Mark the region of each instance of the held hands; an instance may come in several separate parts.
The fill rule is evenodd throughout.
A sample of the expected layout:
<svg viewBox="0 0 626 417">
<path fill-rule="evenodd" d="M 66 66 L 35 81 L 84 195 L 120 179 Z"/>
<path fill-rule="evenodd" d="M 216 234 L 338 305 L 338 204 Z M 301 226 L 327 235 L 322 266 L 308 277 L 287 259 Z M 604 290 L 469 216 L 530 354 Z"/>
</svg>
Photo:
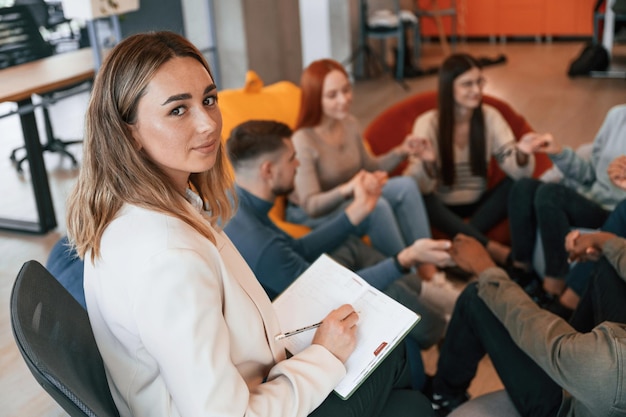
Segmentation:
<svg viewBox="0 0 626 417">
<path fill-rule="evenodd" d="M 357 225 L 363 221 L 374 209 L 382 191 L 382 186 L 378 178 L 372 173 L 362 171 L 351 180 L 353 184 L 353 201 L 347 206 L 345 211 L 348 218 L 353 225 Z"/>
<path fill-rule="evenodd" d="M 621 189 L 626 190 L 626 155 L 622 155 L 615 158 L 609 165 L 607 169 L 607 173 L 609 178 L 614 185 Z"/>
<path fill-rule="evenodd" d="M 368 172 L 364 170 L 361 170 L 349 181 L 340 186 L 340 191 L 344 198 L 348 198 L 353 196 L 355 188 L 357 184 L 363 182 L 364 185 L 370 193 L 380 193 L 380 189 L 384 186 L 388 178 L 387 172 L 382 171 Z"/>
<path fill-rule="evenodd" d="M 403 146 L 407 143 L 407 148 L 408 154 L 421 160 L 425 162 L 433 162 L 436 160 L 436 156 L 435 151 L 430 140 L 426 138 L 418 137 L 411 134 L 406 137 Z"/>
<path fill-rule="evenodd" d="M 597 261 L 602 255 L 602 246 L 607 241 L 617 236 L 609 232 L 598 232 L 581 234 L 579 230 L 574 230 L 567 234 L 565 241 L 565 248 L 569 255 L 568 259 L 570 262 L 577 261 Z"/>
<path fill-rule="evenodd" d="M 454 266 L 455 264 L 450 255 L 449 250 L 452 243 L 448 240 L 435 240 L 428 238 L 423 238 L 417 240 L 398 254 L 398 260 L 401 265 L 407 267 L 422 263 L 430 263 L 442 267 Z"/>
<path fill-rule="evenodd" d="M 452 246 L 450 253 L 453 260 L 459 267 L 476 275 L 488 268 L 496 265 L 484 246 L 474 238 L 463 234 L 457 234 L 453 240 Z"/>
<path fill-rule="evenodd" d="M 344 363 L 349 357 L 356 347 L 356 339 L 357 323 L 360 318 L 351 305 L 346 304 L 332 311 L 323 319 L 322 323 L 315 333 L 312 343 L 323 346 Z"/>
<path fill-rule="evenodd" d="M 524 135 L 516 144 L 517 149 L 523 153 L 527 154 L 531 154 L 535 152 L 543 152 L 549 154 L 559 154 L 562 150 L 562 146 L 557 143 L 551 133 L 541 133 L 531 132 Z"/>
</svg>

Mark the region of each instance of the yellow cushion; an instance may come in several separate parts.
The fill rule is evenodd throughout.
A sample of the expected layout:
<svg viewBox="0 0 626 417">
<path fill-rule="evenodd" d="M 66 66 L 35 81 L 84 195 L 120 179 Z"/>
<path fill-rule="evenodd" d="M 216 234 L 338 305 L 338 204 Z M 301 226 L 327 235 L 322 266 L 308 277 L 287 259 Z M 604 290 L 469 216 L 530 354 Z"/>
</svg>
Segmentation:
<svg viewBox="0 0 626 417">
<path fill-rule="evenodd" d="M 240 89 L 232 89 L 224 90 L 219 93 L 219 105 L 223 120 L 222 138 L 228 138 L 232 129 L 239 124 L 246 121 L 255 119 L 262 120 L 273 120 L 283 122 L 293 129 L 296 123 L 300 104 L 300 88 L 292 82 L 282 81 L 266 86 L 254 71 L 247 71 L 245 86 Z"/>
</svg>

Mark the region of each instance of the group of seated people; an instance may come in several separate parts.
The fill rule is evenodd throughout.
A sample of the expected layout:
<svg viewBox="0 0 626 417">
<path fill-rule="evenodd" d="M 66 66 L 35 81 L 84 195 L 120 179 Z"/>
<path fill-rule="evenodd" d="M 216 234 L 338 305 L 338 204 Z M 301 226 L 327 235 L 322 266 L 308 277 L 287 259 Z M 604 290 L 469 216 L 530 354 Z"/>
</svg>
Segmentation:
<svg viewBox="0 0 626 417">
<path fill-rule="evenodd" d="M 626 145 L 618 140 L 626 125 L 626 105 L 611 109 L 594 142 L 591 160 L 585 160 L 546 133 L 529 133 L 517 141 L 498 110 L 481 102 L 485 80 L 479 62 L 465 53 L 452 54 L 440 69 L 438 108 L 419 116 L 403 143 L 384 155 L 373 156 L 363 142 L 358 121 L 351 115 L 352 87 L 344 67 L 328 58 L 310 63 L 301 77 L 302 102 L 295 130 L 278 121 L 252 120 L 236 126 L 223 143 L 218 97 L 208 64 L 194 46 L 177 34 L 158 32 L 130 36 L 112 49 L 97 77 L 87 113 L 84 164 L 68 204 L 68 236 L 55 245 L 47 266 L 88 311 L 120 415 L 422 416 L 447 415 L 469 399 L 467 390 L 485 353 L 489 355 L 515 409 L 522 416 L 569 416 L 626 415 L 626 399 L 622 392 L 626 366 L 626 263 L 626 201 L 626 156 Z M 271 335 L 280 331 L 270 303 L 324 252 L 423 318 L 403 342 L 347 401 L 330 393 L 345 372 L 343 364 L 355 347 L 358 315 L 349 305 L 339 306 L 322 321 L 310 348 L 289 358 Z M 433 269 L 458 267 L 474 277 L 459 297 L 449 322 L 422 294 L 422 282 Z M 313 227 L 307 235 L 296 239 L 277 227 L 268 215 L 278 197 L 288 197 L 287 219 Z M 546 152 L 566 178 L 559 184 L 531 179 L 535 152 Z M 507 215 L 511 223 L 511 246 L 488 239 L 485 233 Z M 441 348 L 435 376 L 426 378 L 420 351 L 439 343 Z M 533 276 L 531 256 L 539 232 L 546 260 L 546 277 Z M 493 156 L 508 178 L 493 188 L 487 188 L 487 165 Z M 388 176 L 404 160 L 409 161 L 403 176 Z M 451 238 L 431 239 L 431 225 Z M 576 227 L 601 229 L 583 234 Z"/>
</svg>

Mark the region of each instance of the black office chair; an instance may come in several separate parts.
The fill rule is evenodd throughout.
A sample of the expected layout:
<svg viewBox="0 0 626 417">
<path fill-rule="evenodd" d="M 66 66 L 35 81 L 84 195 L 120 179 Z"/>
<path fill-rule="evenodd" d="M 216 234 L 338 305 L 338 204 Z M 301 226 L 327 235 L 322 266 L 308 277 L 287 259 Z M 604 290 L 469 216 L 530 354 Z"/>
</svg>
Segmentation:
<svg viewBox="0 0 626 417">
<path fill-rule="evenodd" d="M 109 390 L 102 360 L 94 338 L 87 313 L 80 305 L 48 271 L 38 261 L 28 261 L 22 267 L 17 277 L 11 294 L 10 307 L 11 324 L 17 345 L 32 374 L 41 385 L 70 416 L 89 416 L 120 417 Z"/>
<path fill-rule="evenodd" d="M 0 69 L 13 66 L 48 57 L 54 54 L 54 47 L 43 39 L 36 22 L 29 7 L 20 5 L 0 9 L 0 52 Z M 45 130 L 47 139 L 43 146 L 43 151 L 55 152 L 67 156 L 71 161 L 73 166 L 77 166 L 77 160 L 66 148 L 71 145 L 81 143 L 83 140 L 61 140 L 54 135 L 48 107 L 57 101 L 77 91 L 86 91 L 91 83 L 80 83 L 75 85 L 41 95 L 44 102 L 43 111 Z M 11 152 L 10 157 L 18 172 L 22 172 L 22 164 L 27 158 L 24 146 L 15 149 Z M 24 152 L 23 156 L 19 156 L 20 152 Z"/>
<path fill-rule="evenodd" d="M 69 49 L 78 47 L 80 36 L 80 31 L 74 29 L 71 19 L 65 17 L 62 9 L 62 5 L 49 3 L 44 0 L 14 0 L 14 5 L 22 5 L 28 7 L 38 27 L 43 30 L 45 40 L 51 44 L 58 50 L 64 45 Z"/>
</svg>

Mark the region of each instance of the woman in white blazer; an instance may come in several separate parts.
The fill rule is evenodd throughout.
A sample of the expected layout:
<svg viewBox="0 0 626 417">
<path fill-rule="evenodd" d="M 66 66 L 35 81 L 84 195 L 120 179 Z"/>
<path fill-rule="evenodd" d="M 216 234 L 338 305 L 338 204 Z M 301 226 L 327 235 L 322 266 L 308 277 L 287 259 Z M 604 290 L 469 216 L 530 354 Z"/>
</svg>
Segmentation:
<svg viewBox="0 0 626 417">
<path fill-rule="evenodd" d="M 250 269 L 218 225 L 230 219 L 232 182 L 221 145 L 221 117 L 217 102 L 216 88 L 208 65 L 198 50 L 181 36 L 166 32 L 133 35 L 119 43 L 109 54 L 97 76 L 87 112 L 83 167 L 68 204 L 68 232 L 73 246 L 85 261 L 84 288 L 92 328 L 104 361 L 111 391 L 122 416 L 287 416 L 360 414 L 370 416 L 402 415 L 433 415 L 429 403 L 418 393 L 403 388 L 409 385 L 403 352 L 397 349 L 347 402 L 329 394 L 345 373 L 344 362 L 355 347 L 358 316 L 349 304 L 331 312 L 315 334 L 313 346 L 286 360 L 284 349 L 273 337 L 281 332 L 271 304 Z"/>
</svg>

